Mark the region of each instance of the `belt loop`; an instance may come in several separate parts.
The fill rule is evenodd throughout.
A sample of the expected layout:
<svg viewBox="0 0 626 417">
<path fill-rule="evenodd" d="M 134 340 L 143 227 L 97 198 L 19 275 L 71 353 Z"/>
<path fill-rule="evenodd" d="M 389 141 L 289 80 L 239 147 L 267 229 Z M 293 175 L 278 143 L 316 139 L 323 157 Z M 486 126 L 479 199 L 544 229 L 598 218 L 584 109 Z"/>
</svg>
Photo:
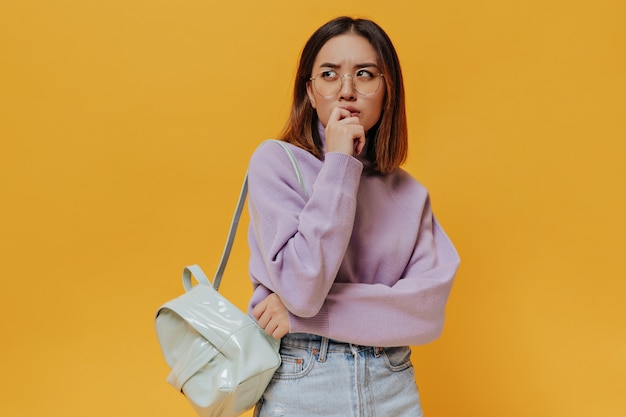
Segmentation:
<svg viewBox="0 0 626 417">
<path fill-rule="evenodd" d="M 329 339 L 325 337 L 322 337 L 321 339 L 319 356 L 318 357 L 318 361 L 322 363 L 326 361 Z"/>
<path fill-rule="evenodd" d="M 383 348 L 381 347 L 375 347 L 373 348 L 374 352 L 374 357 L 379 358 L 381 355 L 383 351 Z"/>
</svg>

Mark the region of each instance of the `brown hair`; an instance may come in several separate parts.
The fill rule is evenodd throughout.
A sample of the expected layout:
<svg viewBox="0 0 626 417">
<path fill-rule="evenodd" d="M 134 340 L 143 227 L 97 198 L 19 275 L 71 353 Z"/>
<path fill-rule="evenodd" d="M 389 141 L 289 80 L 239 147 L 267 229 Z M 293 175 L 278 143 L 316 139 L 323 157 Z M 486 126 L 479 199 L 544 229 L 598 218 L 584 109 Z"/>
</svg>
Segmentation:
<svg viewBox="0 0 626 417">
<path fill-rule="evenodd" d="M 375 22 L 365 19 L 355 19 L 343 16 L 332 20 L 322 26 L 309 38 L 301 54 L 295 80 L 292 108 L 286 124 L 279 138 L 307 150 L 320 159 L 323 157 L 322 144 L 317 125 L 318 119 L 316 111 L 312 106 L 307 95 L 307 85 L 310 81 L 313 65 L 319 51 L 327 41 L 336 36 L 350 32 L 361 36 L 368 40 L 376 52 L 380 69 L 383 74 L 386 88 L 382 114 L 375 126 L 368 131 L 365 152 L 365 156 L 372 164 L 372 171 L 384 174 L 391 172 L 406 160 L 408 149 L 407 126 L 405 108 L 405 99 L 402 75 L 398 57 L 394 47 L 388 35 Z"/>
</svg>

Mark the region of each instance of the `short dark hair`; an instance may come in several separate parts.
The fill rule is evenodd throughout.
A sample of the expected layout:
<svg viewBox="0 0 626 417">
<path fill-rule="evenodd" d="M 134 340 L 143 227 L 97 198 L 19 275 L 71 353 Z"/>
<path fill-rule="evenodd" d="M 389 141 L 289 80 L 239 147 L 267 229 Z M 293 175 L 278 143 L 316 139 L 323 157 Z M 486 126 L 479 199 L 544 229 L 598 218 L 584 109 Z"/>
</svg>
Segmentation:
<svg viewBox="0 0 626 417">
<path fill-rule="evenodd" d="M 342 16 L 329 21 L 314 32 L 305 45 L 301 54 L 294 85 L 292 108 L 286 124 L 280 136 L 281 139 L 307 150 L 321 159 L 323 155 L 322 145 L 317 128 L 318 120 L 316 110 L 312 107 L 307 94 L 307 85 L 310 81 L 311 73 L 315 60 L 320 50 L 328 40 L 342 34 L 351 33 L 364 37 L 373 47 L 377 55 L 379 67 L 384 76 L 386 87 L 382 114 L 375 126 L 369 131 L 365 150 L 367 159 L 371 162 L 373 171 L 383 174 L 389 173 L 401 165 L 406 159 L 408 151 L 408 138 L 403 80 L 399 60 L 395 49 L 390 39 L 383 29 L 371 20 Z"/>
</svg>

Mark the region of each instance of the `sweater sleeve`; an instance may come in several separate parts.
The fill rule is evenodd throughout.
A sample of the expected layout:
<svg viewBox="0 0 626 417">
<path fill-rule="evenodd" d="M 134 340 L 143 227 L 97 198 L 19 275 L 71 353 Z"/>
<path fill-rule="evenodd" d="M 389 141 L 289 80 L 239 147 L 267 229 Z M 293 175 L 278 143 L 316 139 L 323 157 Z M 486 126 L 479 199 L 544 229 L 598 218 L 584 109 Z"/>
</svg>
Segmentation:
<svg viewBox="0 0 626 417">
<path fill-rule="evenodd" d="M 454 247 L 432 213 L 429 201 L 427 198 L 422 215 L 418 238 L 410 262 L 401 278 L 393 285 L 354 283 L 333 283 L 320 313 L 327 322 L 328 333 L 322 336 L 343 340 L 350 334 L 349 342 L 363 345 L 386 346 L 417 345 L 427 343 L 439 337 L 442 332 L 445 314 L 445 308 L 460 260 Z M 291 332 L 310 332 L 311 326 L 317 326 L 316 321 L 291 316 Z"/>
<path fill-rule="evenodd" d="M 250 309 L 267 294 L 267 290 L 278 294 L 291 314 L 302 317 L 319 316 L 322 307 L 336 276 L 351 236 L 356 207 L 356 197 L 363 165 L 356 159 L 344 154 L 328 153 L 322 163 L 306 152 L 293 148 L 300 165 L 315 163 L 321 164 L 321 168 L 312 186 L 308 200 L 303 193 L 287 155 L 278 144 L 268 143 L 257 149 L 250 162 L 248 174 L 249 188 L 248 201 L 250 216 L 249 240 L 251 253 L 250 272 L 253 281 L 259 284 L 251 301 Z"/>
</svg>

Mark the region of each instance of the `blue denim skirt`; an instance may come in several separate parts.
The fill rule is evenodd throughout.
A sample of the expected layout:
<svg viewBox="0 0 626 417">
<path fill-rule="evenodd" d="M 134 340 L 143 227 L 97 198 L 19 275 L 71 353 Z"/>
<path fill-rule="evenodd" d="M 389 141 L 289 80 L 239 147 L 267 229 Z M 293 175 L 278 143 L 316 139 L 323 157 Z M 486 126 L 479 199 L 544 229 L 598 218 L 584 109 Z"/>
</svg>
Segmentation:
<svg viewBox="0 0 626 417">
<path fill-rule="evenodd" d="M 410 347 L 379 348 L 345 343 L 310 334 L 295 333 L 286 335 L 282 340 L 280 351 L 282 362 L 255 409 L 254 417 L 320 417 L 423 417 L 420 399 L 414 376 L 414 370 L 410 360 Z"/>
</svg>

